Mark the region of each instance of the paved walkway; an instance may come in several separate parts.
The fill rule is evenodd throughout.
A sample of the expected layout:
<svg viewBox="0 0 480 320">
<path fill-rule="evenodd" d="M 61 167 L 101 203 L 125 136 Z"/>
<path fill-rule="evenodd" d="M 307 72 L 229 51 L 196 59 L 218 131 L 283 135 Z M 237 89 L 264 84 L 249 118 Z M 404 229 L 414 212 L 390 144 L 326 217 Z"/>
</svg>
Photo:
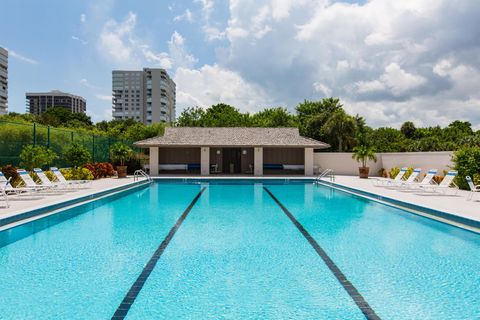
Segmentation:
<svg viewBox="0 0 480 320">
<path fill-rule="evenodd" d="M 82 189 L 74 191 L 52 193 L 33 198 L 28 196 L 8 196 L 10 207 L 6 209 L 3 197 L 0 197 L 0 219 L 21 214 L 25 212 L 34 210 L 66 201 L 75 199 L 94 194 L 103 191 L 134 183 L 133 177 L 121 178 L 123 179 L 113 178 L 106 178 L 92 181 L 89 185 L 89 189 Z"/>
<path fill-rule="evenodd" d="M 473 220 L 480 221 L 480 194 L 475 194 L 472 201 L 467 201 L 467 197 L 469 192 L 461 190 L 455 195 L 451 195 L 453 190 L 446 195 L 439 193 L 406 192 L 387 188 L 374 186 L 373 181 L 376 178 L 365 179 L 361 179 L 355 176 L 336 176 L 336 183 L 340 185 L 364 191 L 380 196 L 382 196 L 409 203 L 463 217 Z"/>
</svg>

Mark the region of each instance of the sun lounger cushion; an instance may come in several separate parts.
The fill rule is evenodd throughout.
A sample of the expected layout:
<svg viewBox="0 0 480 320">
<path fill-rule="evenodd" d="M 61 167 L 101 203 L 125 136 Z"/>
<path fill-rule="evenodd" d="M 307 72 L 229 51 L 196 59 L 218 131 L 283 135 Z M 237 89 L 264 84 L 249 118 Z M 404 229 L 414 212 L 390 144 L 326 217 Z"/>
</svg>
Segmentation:
<svg viewBox="0 0 480 320">
<path fill-rule="evenodd" d="M 285 164 L 284 166 L 283 164 L 283 169 L 286 170 L 304 170 L 304 165 L 299 165 Z"/>
</svg>

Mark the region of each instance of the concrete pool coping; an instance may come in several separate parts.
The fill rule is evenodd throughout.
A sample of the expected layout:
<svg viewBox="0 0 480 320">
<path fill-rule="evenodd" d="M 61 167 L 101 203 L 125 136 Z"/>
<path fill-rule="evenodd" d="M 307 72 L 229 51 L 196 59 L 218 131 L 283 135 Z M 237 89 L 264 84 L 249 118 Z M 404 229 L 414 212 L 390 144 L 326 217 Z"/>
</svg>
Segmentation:
<svg viewBox="0 0 480 320">
<path fill-rule="evenodd" d="M 108 178 L 92 181 L 89 188 L 81 189 L 75 191 L 60 193 L 56 195 L 49 194 L 43 195 L 39 198 L 33 199 L 26 196 L 22 200 L 22 196 L 9 196 L 10 208 L 4 207 L 0 209 L 0 231 L 4 230 L 23 223 L 52 214 L 58 211 L 62 210 L 104 197 L 137 187 L 148 183 L 147 179 L 143 178 L 135 180 L 132 176 L 122 179 L 112 178 Z"/>
</svg>

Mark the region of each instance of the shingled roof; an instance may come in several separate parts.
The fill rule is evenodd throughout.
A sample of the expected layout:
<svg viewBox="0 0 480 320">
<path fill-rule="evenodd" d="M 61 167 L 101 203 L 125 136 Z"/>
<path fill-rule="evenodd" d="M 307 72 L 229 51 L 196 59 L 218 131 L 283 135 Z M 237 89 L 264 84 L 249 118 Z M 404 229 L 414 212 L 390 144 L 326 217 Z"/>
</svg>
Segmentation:
<svg viewBox="0 0 480 320">
<path fill-rule="evenodd" d="M 220 147 L 305 147 L 318 149 L 329 148 L 328 144 L 313 139 L 300 136 L 298 128 L 265 128 L 243 127 L 220 127 L 214 128 L 192 127 L 167 127 L 163 136 L 159 136 L 136 142 L 135 145 L 139 147 L 199 147 L 203 146 Z"/>
</svg>

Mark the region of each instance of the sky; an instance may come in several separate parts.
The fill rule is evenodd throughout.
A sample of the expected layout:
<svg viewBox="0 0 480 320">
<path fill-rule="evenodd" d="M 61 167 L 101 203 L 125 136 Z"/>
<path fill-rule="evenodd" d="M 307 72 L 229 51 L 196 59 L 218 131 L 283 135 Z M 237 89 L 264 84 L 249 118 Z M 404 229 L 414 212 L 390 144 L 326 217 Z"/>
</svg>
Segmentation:
<svg viewBox="0 0 480 320">
<path fill-rule="evenodd" d="M 118 69 L 165 68 L 177 84 L 177 116 L 186 107 L 198 106 L 205 107 L 221 102 L 230 104 L 245 112 L 255 112 L 267 107 L 283 106 L 293 112 L 296 105 L 304 100 L 317 100 L 329 96 L 339 97 L 349 113 L 363 115 L 370 126 L 398 126 L 409 119 L 419 126 L 446 125 L 456 119 L 470 122 L 480 130 L 480 0 L 378 0 L 360 1 L 306 0 L 165 0 L 161 1 L 107 0 L 66 1 L 62 0 L 1 0 L 2 18 L 0 22 L 0 46 L 9 49 L 9 111 L 25 112 L 25 92 L 60 90 L 83 96 L 87 99 L 87 112 L 94 121 L 111 119 L 111 70 Z"/>
</svg>

